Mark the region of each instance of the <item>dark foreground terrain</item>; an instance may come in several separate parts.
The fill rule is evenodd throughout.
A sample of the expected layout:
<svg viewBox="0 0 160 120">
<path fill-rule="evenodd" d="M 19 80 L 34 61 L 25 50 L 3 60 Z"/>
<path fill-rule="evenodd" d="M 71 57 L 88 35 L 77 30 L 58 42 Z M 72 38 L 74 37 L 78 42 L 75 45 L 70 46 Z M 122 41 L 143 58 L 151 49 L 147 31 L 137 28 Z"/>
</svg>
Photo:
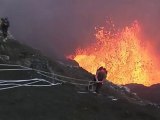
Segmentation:
<svg viewBox="0 0 160 120">
<path fill-rule="evenodd" d="M 160 104 L 160 84 L 156 84 L 149 87 L 143 86 L 145 85 L 135 84 L 127 84 L 129 85 L 125 85 L 129 88 L 130 88 L 131 91 L 137 93 L 137 95 L 146 100 L 148 100 L 155 103 Z"/>
<path fill-rule="evenodd" d="M 76 88 L 71 85 L 67 84 L 63 85 L 51 87 L 43 87 L 39 88 L 33 87 L 22 87 L 1 91 L 0 92 L 0 119 L 5 120 L 61 120 L 107 120 L 105 119 L 112 120 L 160 120 L 160 109 L 154 107 L 149 105 L 140 105 L 128 102 L 126 99 L 119 99 L 116 101 L 114 101 L 105 95 L 96 95 L 91 93 L 89 94 L 80 94 L 76 92 Z"/>
</svg>

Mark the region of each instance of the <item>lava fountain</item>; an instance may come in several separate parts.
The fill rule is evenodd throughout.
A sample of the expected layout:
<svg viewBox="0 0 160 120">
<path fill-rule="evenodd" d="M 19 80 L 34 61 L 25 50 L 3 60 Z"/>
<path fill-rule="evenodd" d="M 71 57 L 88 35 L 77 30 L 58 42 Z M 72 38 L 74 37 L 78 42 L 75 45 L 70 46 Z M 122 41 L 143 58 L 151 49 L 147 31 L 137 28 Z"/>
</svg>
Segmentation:
<svg viewBox="0 0 160 120">
<path fill-rule="evenodd" d="M 145 40 L 141 37 L 142 31 L 140 27 L 140 24 L 136 21 L 129 26 L 127 26 L 121 30 L 115 30 L 114 24 L 112 24 L 112 29 L 108 30 L 103 27 L 99 28 L 96 28 L 96 41 L 85 48 L 77 48 L 77 49 L 74 54 L 67 56 L 68 58 L 73 59 L 79 63 L 79 65 L 88 71 L 94 74 L 95 74 L 98 67 L 103 66 L 107 68 L 108 72 L 108 80 L 112 81 L 113 83 L 120 84 L 126 84 L 133 83 L 142 84 L 148 86 L 152 85 L 153 84 L 160 83 L 160 68 L 158 58 L 159 57 L 156 53 L 153 47 L 153 44 L 150 43 L 149 40 Z"/>
</svg>

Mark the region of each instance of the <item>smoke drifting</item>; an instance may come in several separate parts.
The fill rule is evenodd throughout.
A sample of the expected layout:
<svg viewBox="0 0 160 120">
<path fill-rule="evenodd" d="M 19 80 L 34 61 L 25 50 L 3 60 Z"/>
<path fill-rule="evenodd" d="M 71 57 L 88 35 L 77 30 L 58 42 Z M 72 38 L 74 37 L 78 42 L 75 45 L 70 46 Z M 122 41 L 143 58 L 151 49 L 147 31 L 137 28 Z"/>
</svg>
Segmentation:
<svg viewBox="0 0 160 120">
<path fill-rule="evenodd" d="M 121 28 L 131 23 L 135 20 L 138 20 L 142 26 L 144 31 L 144 39 L 151 40 L 157 45 L 157 51 L 159 46 L 160 41 L 159 40 L 160 36 L 159 32 L 160 24 L 159 25 L 160 17 L 160 0 L 25 0 L 27 1 L 19 0 L 0 0 L 0 17 L 8 17 L 11 23 L 10 31 L 14 35 L 17 40 L 24 42 L 34 47 L 43 51 L 48 55 L 52 56 L 53 54 L 57 54 L 61 56 L 68 54 L 72 52 L 79 46 L 84 46 L 94 40 L 94 27 L 99 26 L 105 26 L 106 19 L 107 20 L 109 16 L 119 28 Z"/>
</svg>

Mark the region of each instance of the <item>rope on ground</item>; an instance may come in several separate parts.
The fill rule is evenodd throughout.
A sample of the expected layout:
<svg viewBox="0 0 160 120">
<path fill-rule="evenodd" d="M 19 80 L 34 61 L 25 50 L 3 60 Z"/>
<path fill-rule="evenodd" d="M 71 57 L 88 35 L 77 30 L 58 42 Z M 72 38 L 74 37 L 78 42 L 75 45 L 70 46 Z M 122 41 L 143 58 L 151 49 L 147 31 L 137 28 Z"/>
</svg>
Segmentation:
<svg viewBox="0 0 160 120">
<path fill-rule="evenodd" d="M 9 82 L 11 83 L 5 84 L 0 83 L 0 86 L 4 86 L 11 85 L 21 85 L 23 84 L 19 84 L 12 82 L 13 83 Z M 29 84 L 33 84 L 41 81 L 33 81 L 35 82 L 26 83 Z"/>
<path fill-rule="evenodd" d="M 40 80 L 37 78 L 35 78 L 33 79 L 20 80 L 0 80 L 0 83 L 5 82 L 24 82 L 29 81 Z"/>
<path fill-rule="evenodd" d="M 27 69 L 33 69 L 31 68 L 20 65 L 7 64 L 0 64 L 0 66 L 10 66 L 17 67 L 21 67 Z"/>
<path fill-rule="evenodd" d="M 25 71 L 29 71 L 31 69 L 0 69 L 0 71 L 21 71 L 21 70 Z"/>
<path fill-rule="evenodd" d="M 66 81 L 62 80 L 52 77 L 51 77 L 47 75 L 44 75 L 47 74 L 48 74 L 52 75 L 56 77 L 57 76 L 63 78 L 74 80 L 83 82 L 81 81 L 85 82 L 84 81 L 86 82 L 90 80 L 79 79 L 65 76 L 53 73 L 46 72 L 44 71 L 31 68 L 22 66 L 20 65 L 5 64 L 0 64 L 0 65 L 7 66 L 15 66 L 19 67 L 18 66 L 26 69 L 1 69 L 0 71 L 1 71 L 5 70 L 3 71 L 7 70 L 5 71 L 10 70 L 33 70 L 42 75 L 49 78 L 62 82 L 66 82 L 76 85 L 85 85 L 86 87 L 86 84 L 82 84 L 71 82 Z M 45 73 L 46 74 L 42 74 L 44 73 Z"/>
<path fill-rule="evenodd" d="M 43 73 L 50 74 L 52 75 L 61 77 L 74 80 L 81 81 L 90 81 L 88 80 L 75 78 L 70 77 L 57 74 L 44 71 L 40 70 L 27 67 L 20 65 L 4 64 L 0 64 L 1 65 L 2 65 L 6 66 L 4 65 L 9 66 L 15 66 L 19 67 L 18 66 L 26 69 L 23 69 L 23 70 L 27 69 L 30 70 L 38 71 Z"/>
<path fill-rule="evenodd" d="M 32 70 L 43 73 L 48 74 L 55 76 L 62 77 L 63 78 L 70 79 L 78 81 L 90 81 L 88 80 L 75 78 L 70 77 L 57 74 L 53 73 L 46 72 L 41 70 L 33 69 L 31 67 Z"/>
<path fill-rule="evenodd" d="M 57 79 L 55 77 L 51 77 L 44 74 L 40 72 L 36 72 L 41 75 L 49 78 L 57 81 L 65 83 L 67 81 L 64 81 L 59 79 L 55 80 Z"/>
<path fill-rule="evenodd" d="M 83 84 L 71 82 L 65 81 L 65 83 L 69 83 L 73 85 L 86 86 L 88 86 L 88 84 Z M 60 79 L 56 78 L 55 79 L 55 80 L 60 81 Z"/>
<path fill-rule="evenodd" d="M 69 83 L 75 85 L 85 86 L 89 84 L 83 84 L 71 82 L 59 79 L 55 77 L 51 77 L 43 74 L 39 72 L 39 74 L 43 75 L 44 76 L 55 80 L 61 82 L 65 83 Z M 86 80 L 86 82 L 87 82 L 87 81 Z"/>
<path fill-rule="evenodd" d="M 4 90 L 13 88 L 25 86 L 36 87 L 45 87 L 50 86 L 61 85 L 61 83 L 58 83 L 54 84 L 46 80 L 42 79 L 36 79 L 38 78 L 34 79 L 22 80 L 12 80 L 14 81 L 10 80 L 11 81 L 7 80 L 0 80 L 0 87 L 3 87 L 1 88 L 0 89 L 0 90 Z M 47 84 L 48 85 L 43 84 L 35 85 L 37 84 L 34 84 L 39 82 L 46 82 Z M 21 83 L 23 82 L 29 82 L 27 83 Z"/>
<path fill-rule="evenodd" d="M 78 81 L 82 81 L 80 82 L 84 81 L 88 81 L 90 80 L 80 79 L 70 77 L 57 74 L 53 73 L 51 73 L 39 70 L 35 69 L 31 69 L 37 71 L 38 72 L 45 73 L 55 76 L 57 76 L 63 78 L 70 79 Z"/>
</svg>

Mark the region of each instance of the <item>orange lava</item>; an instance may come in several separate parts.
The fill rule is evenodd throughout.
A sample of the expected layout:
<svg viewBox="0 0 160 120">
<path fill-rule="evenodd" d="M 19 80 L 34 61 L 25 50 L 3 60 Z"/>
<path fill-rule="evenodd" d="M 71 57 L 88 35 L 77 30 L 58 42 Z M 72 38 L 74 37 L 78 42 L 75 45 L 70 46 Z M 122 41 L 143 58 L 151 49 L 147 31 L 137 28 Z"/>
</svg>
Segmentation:
<svg viewBox="0 0 160 120">
<path fill-rule="evenodd" d="M 128 26 L 123 29 L 119 31 L 114 29 L 114 25 L 112 24 L 113 29 L 108 31 L 103 27 L 96 29 L 96 42 L 89 45 L 85 48 L 84 49 L 80 48 L 75 51 L 75 53 L 69 56 L 68 57 L 78 62 L 81 67 L 94 74 L 95 74 L 96 71 L 98 67 L 102 66 L 106 67 L 108 71 L 108 75 L 107 79 L 117 84 L 126 84 L 133 83 L 142 84 L 146 86 L 149 86 L 153 84 L 160 83 L 160 68 L 158 59 L 158 55 L 156 55 L 154 48 L 153 50 L 153 45 L 147 40 L 142 40 L 141 36 L 139 36 L 143 33 L 141 31 L 140 24 L 136 21 L 130 26 Z"/>
</svg>

